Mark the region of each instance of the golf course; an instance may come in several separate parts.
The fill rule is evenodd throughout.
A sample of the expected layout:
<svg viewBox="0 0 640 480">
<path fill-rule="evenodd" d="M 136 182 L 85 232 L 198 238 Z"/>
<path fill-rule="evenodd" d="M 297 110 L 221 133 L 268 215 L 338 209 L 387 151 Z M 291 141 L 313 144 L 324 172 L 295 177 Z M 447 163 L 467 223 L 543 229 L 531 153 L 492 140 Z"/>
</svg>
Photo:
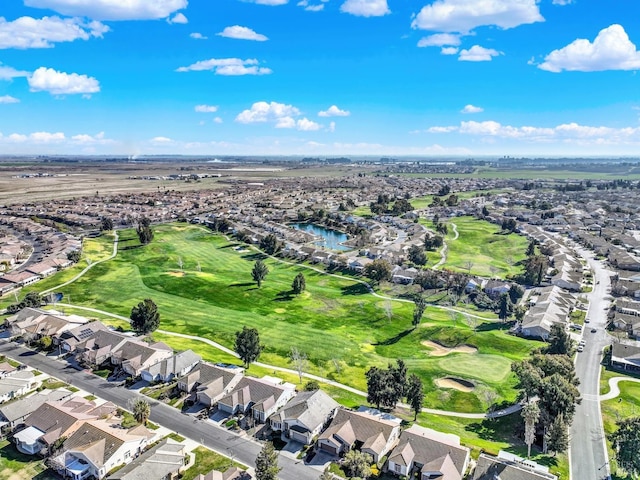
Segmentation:
<svg viewBox="0 0 640 480">
<path fill-rule="evenodd" d="M 420 326 L 414 329 L 411 323 L 413 308 L 412 302 L 392 301 L 389 316 L 389 302 L 371 295 L 366 286 L 346 277 L 340 278 L 317 272 L 303 265 L 292 265 L 266 257 L 256 250 L 199 227 L 185 224 L 154 226 L 155 237 L 152 243 L 142 246 L 133 230 L 120 230 L 118 254 L 114 259 L 95 265 L 85 275 L 59 290 L 74 304 L 90 307 L 128 317 L 132 307 L 145 298 L 154 299 L 161 315 L 161 329 L 211 339 L 233 349 L 235 333 L 245 325 L 257 328 L 265 348 L 260 358 L 263 363 L 291 368 L 290 351 L 293 346 L 308 357 L 307 371 L 366 391 L 365 371 L 372 365 L 384 367 L 399 358 L 406 362 L 410 372 L 421 376 L 425 386 L 425 406 L 460 412 L 485 412 L 490 402 L 513 401 L 515 380 L 510 371 L 511 362 L 525 357 L 537 344 L 507 334 L 501 322 L 480 321 L 474 330 L 464 322 L 462 316 L 428 306 Z M 86 240 L 91 243 L 84 253 L 100 260 L 110 253 L 113 237 L 107 236 Z M 66 281 L 88 263 L 82 259 L 79 265 L 32 287 L 39 292 Z M 270 271 L 260 289 L 252 280 L 251 271 L 256 259 L 264 259 Z M 465 344 L 473 347 L 472 353 L 454 350 L 443 356 L 424 345 L 426 340 L 451 349 Z M 298 296 L 291 292 L 292 280 L 299 272 L 305 275 L 307 289 Z M 164 335 L 162 339 L 179 350 L 185 342 Z M 465 387 L 455 388 L 455 383 L 441 382 L 445 378 L 458 378 Z"/>
</svg>

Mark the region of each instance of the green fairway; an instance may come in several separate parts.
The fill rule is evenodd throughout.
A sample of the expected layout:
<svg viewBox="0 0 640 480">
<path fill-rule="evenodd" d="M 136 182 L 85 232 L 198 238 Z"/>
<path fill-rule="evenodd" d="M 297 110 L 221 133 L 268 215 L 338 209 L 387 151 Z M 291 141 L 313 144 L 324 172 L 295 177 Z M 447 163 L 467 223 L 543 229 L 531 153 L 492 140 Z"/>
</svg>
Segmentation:
<svg viewBox="0 0 640 480">
<path fill-rule="evenodd" d="M 474 378 L 493 383 L 505 381 L 510 374 L 511 362 L 504 357 L 496 355 L 466 354 L 454 354 L 440 360 L 439 364 L 442 369 L 449 372 L 462 375 L 466 377 Z"/>
<path fill-rule="evenodd" d="M 460 321 L 454 325 L 448 312 L 428 307 L 422 326 L 414 331 L 411 326 L 413 303 L 392 302 L 392 316 L 390 321 L 385 312 L 385 300 L 373 297 L 364 286 L 351 280 L 328 276 L 301 266 L 291 266 L 268 258 L 264 259 L 270 271 L 260 290 L 252 280 L 250 272 L 255 260 L 264 256 L 201 228 L 184 224 L 155 227 L 155 240 L 149 245 L 141 247 L 134 231 L 121 231 L 119 255 L 113 260 L 97 265 L 77 281 L 60 290 L 76 304 L 96 308 L 128 317 L 133 306 L 145 298 L 151 298 L 158 304 L 161 317 L 161 329 L 208 338 L 232 348 L 236 331 L 247 325 L 257 327 L 265 348 L 260 359 L 265 363 L 291 368 L 289 357 L 291 347 L 296 347 L 310 358 L 307 371 L 365 390 L 366 384 L 364 373 L 371 365 L 384 366 L 398 358 L 406 359 L 410 369 L 422 377 L 427 387 L 426 406 L 463 411 L 483 411 L 485 406 L 479 392 L 466 393 L 458 392 L 439 398 L 440 389 L 431 387 L 434 380 L 448 373 L 439 363 L 441 359 L 427 355 L 421 341 L 433 339 L 447 345 L 467 343 L 478 346 L 479 354 L 475 370 L 470 368 L 468 378 L 477 378 L 476 372 L 494 372 L 495 361 L 492 355 L 503 355 L 507 362 L 525 357 L 536 344 L 509 335 L 494 323 L 481 324 L 475 333 Z M 513 377 L 497 382 L 490 376 L 482 381 L 502 399 L 511 400 L 515 397 Z M 290 292 L 292 280 L 301 271 L 306 277 L 307 290 L 297 297 Z M 185 340 L 156 335 L 178 350 L 185 346 Z M 204 344 L 200 347 L 209 350 L 222 362 L 225 355 Z"/>
<path fill-rule="evenodd" d="M 499 226 L 473 217 L 457 217 L 451 219 L 449 223 L 449 231 L 446 240 L 448 246 L 447 259 L 442 268 L 444 268 L 487 277 L 498 277 L 503 278 L 520 273 L 522 268 L 517 264 L 524 259 L 528 242 L 525 237 L 515 234 L 504 234 Z M 451 223 L 455 224 L 459 235 L 456 240 Z"/>
</svg>

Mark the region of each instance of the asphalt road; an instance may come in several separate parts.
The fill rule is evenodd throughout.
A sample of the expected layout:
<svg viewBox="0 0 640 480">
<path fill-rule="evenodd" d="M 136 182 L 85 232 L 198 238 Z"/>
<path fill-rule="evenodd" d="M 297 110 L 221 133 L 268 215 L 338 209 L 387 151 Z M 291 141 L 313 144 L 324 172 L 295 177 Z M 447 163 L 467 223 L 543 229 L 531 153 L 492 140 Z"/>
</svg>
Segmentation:
<svg viewBox="0 0 640 480">
<path fill-rule="evenodd" d="M 578 248 L 578 253 L 587 260 L 594 273 L 594 290 L 588 295 L 590 302 L 587 317 L 590 323 L 585 323 L 583 337 L 586 342 L 585 350 L 577 355 L 575 365 L 577 375 L 581 383 L 579 387 L 583 403 L 578 405 L 570 432 L 570 459 L 572 478 L 576 480 L 600 480 L 608 478 L 609 472 L 608 454 L 606 450 L 599 398 L 600 363 L 602 358 L 603 348 L 611 344 L 611 339 L 606 332 L 607 314 L 609 306 L 610 272 L 604 268 L 601 262 L 595 260 L 592 253 Z M 593 327 L 597 331 L 592 333 Z"/>
<path fill-rule="evenodd" d="M 245 436 L 241 436 L 206 421 L 197 420 L 192 416 L 182 414 L 176 409 L 159 402 L 151 401 L 151 421 L 171 430 L 250 467 L 255 467 L 255 459 L 261 448 L 261 444 Z M 142 396 L 137 392 L 125 389 L 92 374 L 72 368 L 66 362 L 55 360 L 3 340 L 0 344 L 0 353 L 54 377 L 58 378 L 78 388 L 93 394 L 126 409 L 130 400 Z M 304 464 L 302 461 L 279 455 L 279 465 L 282 469 L 278 477 L 283 480 L 314 480 L 320 476 L 321 470 Z"/>
</svg>

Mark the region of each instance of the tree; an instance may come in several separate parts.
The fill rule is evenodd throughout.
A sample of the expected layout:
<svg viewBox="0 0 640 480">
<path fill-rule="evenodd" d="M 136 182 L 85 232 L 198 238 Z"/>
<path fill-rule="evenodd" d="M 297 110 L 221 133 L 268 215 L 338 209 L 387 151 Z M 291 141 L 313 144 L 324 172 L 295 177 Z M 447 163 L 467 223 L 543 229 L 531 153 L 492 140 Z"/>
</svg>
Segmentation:
<svg viewBox="0 0 640 480">
<path fill-rule="evenodd" d="M 269 273 L 269 270 L 265 263 L 261 260 L 257 260 L 255 263 L 251 273 L 252 274 L 252 278 L 257 284 L 259 289 L 263 281 Z"/>
<path fill-rule="evenodd" d="M 306 281 L 303 273 L 298 273 L 294 279 L 292 285 L 292 289 L 293 293 L 297 295 L 303 292 L 306 288 Z"/>
<path fill-rule="evenodd" d="M 618 466 L 633 477 L 640 477 L 640 455 L 637 454 L 640 452 L 640 416 L 621 420 L 616 423 L 618 428 L 610 437 Z"/>
<path fill-rule="evenodd" d="M 139 334 L 147 334 L 156 330 L 160 324 L 160 316 L 155 303 L 150 299 L 146 299 L 132 308 L 130 316 L 130 323 L 133 330 Z"/>
<path fill-rule="evenodd" d="M 132 408 L 132 412 L 135 419 L 139 423 L 145 425 L 150 416 L 151 410 L 150 404 L 143 398 L 139 398 L 134 401 Z"/>
<path fill-rule="evenodd" d="M 256 480 L 277 480 L 277 476 L 281 469 L 278 465 L 278 454 L 271 441 L 266 442 L 256 458 L 255 467 Z"/>
<path fill-rule="evenodd" d="M 568 426 L 565 422 L 562 414 L 559 414 L 554 420 L 548 429 L 545 435 L 545 452 L 550 451 L 557 453 L 562 453 L 566 451 L 569 445 Z"/>
<path fill-rule="evenodd" d="M 251 363 L 258 359 L 263 348 L 260 344 L 259 332 L 254 328 L 248 328 L 247 326 L 243 326 L 243 330 L 235 333 L 236 337 L 235 342 L 235 351 L 243 362 L 246 368 Z"/>
<path fill-rule="evenodd" d="M 46 336 L 42 336 L 39 340 L 39 345 L 42 350 L 47 351 L 51 349 L 53 341 L 52 340 L 51 336 L 45 335 Z"/>
<path fill-rule="evenodd" d="M 391 378 L 394 391 L 394 396 L 392 399 L 394 409 L 396 403 L 402 399 L 405 395 L 407 380 L 407 368 L 405 362 L 401 359 L 397 359 L 395 366 L 388 365 L 388 370 L 390 378 Z"/>
<path fill-rule="evenodd" d="M 318 382 L 314 380 L 309 380 L 311 381 L 306 382 L 303 388 L 305 392 L 306 391 L 316 391 L 320 389 L 320 386 Z"/>
<path fill-rule="evenodd" d="M 531 239 L 527 247 L 526 254 L 527 257 L 530 257 L 535 255 L 535 250 L 536 244 L 535 240 Z"/>
<path fill-rule="evenodd" d="M 573 341 L 563 326 L 554 323 L 551 327 L 549 338 L 549 343 L 545 350 L 545 353 L 553 355 L 571 355 L 573 352 Z"/>
<path fill-rule="evenodd" d="M 381 259 L 377 259 L 365 266 L 364 271 L 364 275 L 370 279 L 375 283 L 379 283 L 382 281 L 387 281 L 391 279 L 392 268 L 388 261 Z"/>
<path fill-rule="evenodd" d="M 302 377 L 305 369 L 308 363 L 307 357 L 305 353 L 300 351 L 295 347 L 291 347 L 291 352 L 290 354 L 291 360 L 299 376 L 300 384 L 302 381 Z"/>
<path fill-rule="evenodd" d="M 489 216 L 490 214 L 489 210 L 485 204 L 482 209 L 482 216 L 485 217 Z"/>
<path fill-rule="evenodd" d="M 41 296 L 36 292 L 29 292 L 22 301 L 23 307 L 21 308 L 28 308 L 26 307 L 35 308 L 40 308 L 43 302 Z"/>
<path fill-rule="evenodd" d="M 431 289 L 437 289 L 441 281 L 438 273 L 432 270 L 424 270 L 419 272 L 414 279 L 414 283 L 418 285 L 424 290 Z"/>
<path fill-rule="evenodd" d="M 407 199 L 402 198 L 395 201 L 392 210 L 392 215 L 401 215 L 407 212 L 414 210 L 413 206 L 410 203 Z"/>
<path fill-rule="evenodd" d="M 500 296 L 499 303 L 499 307 L 498 316 L 504 323 L 513 312 L 513 306 L 509 297 L 508 293 L 504 293 Z"/>
<path fill-rule="evenodd" d="M 411 407 L 414 413 L 414 421 L 418 420 L 417 419 L 417 415 L 421 412 L 424 397 L 424 393 L 423 386 L 422 382 L 418 376 L 414 374 L 411 374 L 408 379 L 407 383 L 406 392 L 406 396 L 407 402 Z"/>
<path fill-rule="evenodd" d="M 109 231 L 113 230 L 114 226 L 113 220 L 111 218 L 107 217 L 103 217 L 101 220 L 101 228 L 100 226 L 101 231 Z"/>
<path fill-rule="evenodd" d="M 389 409 L 395 408 L 396 404 L 404 395 L 406 384 L 406 377 L 407 371 L 406 366 L 403 361 L 399 359 L 394 367 L 390 363 L 386 370 L 373 366 L 366 372 L 367 384 L 367 401 L 380 409 L 381 407 Z"/>
<path fill-rule="evenodd" d="M 416 245 L 412 245 L 408 252 L 408 257 L 410 261 L 417 265 L 421 266 L 426 265 L 427 261 L 427 257 L 423 249 Z"/>
<path fill-rule="evenodd" d="M 502 230 L 505 230 L 509 232 L 514 232 L 517 228 L 517 223 L 515 219 L 511 218 L 509 219 L 504 219 L 501 226 Z"/>
<path fill-rule="evenodd" d="M 281 242 L 278 241 L 277 237 L 273 234 L 268 234 L 267 236 L 260 240 L 259 246 L 261 250 L 262 250 L 269 255 L 273 255 L 277 254 L 280 250 L 282 246 Z"/>
<path fill-rule="evenodd" d="M 140 243 L 144 245 L 149 244 L 153 239 L 154 235 L 152 230 L 150 226 L 151 222 L 149 218 L 145 217 L 141 217 L 138 223 L 138 226 L 136 230 Z"/>
<path fill-rule="evenodd" d="M 425 249 L 431 251 L 436 249 L 442 247 L 444 243 L 444 238 L 440 235 L 426 235 L 424 242 Z"/>
<path fill-rule="evenodd" d="M 416 295 L 414 298 L 414 308 L 412 324 L 416 329 L 420 323 L 427 306 L 426 300 L 420 295 Z"/>
<path fill-rule="evenodd" d="M 345 455 L 342 463 L 343 467 L 350 477 L 357 477 L 365 479 L 371 476 L 371 466 L 373 459 L 370 454 L 359 451 L 360 450 L 352 449 Z"/>
<path fill-rule="evenodd" d="M 81 252 L 78 250 L 74 250 L 67 253 L 67 259 L 74 263 L 78 263 L 81 257 Z"/>
<path fill-rule="evenodd" d="M 529 401 L 523 408 L 521 414 L 525 423 L 525 430 L 524 439 L 528 448 L 527 457 L 530 457 L 531 453 L 531 447 L 535 441 L 536 435 L 536 428 L 540 415 L 540 410 L 536 401 Z"/>
</svg>

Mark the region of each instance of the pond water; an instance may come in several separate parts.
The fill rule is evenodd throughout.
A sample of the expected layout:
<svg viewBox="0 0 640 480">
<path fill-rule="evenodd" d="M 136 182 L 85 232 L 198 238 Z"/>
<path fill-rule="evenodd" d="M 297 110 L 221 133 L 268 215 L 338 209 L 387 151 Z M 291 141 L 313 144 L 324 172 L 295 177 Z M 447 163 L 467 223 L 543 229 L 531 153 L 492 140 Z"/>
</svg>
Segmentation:
<svg viewBox="0 0 640 480">
<path fill-rule="evenodd" d="M 293 228 L 311 233 L 323 237 L 322 241 L 315 242 L 315 245 L 321 246 L 333 250 L 347 251 L 353 248 L 341 244 L 349 239 L 346 234 L 314 224 L 304 223 L 296 223 L 291 225 Z"/>
</svg>

